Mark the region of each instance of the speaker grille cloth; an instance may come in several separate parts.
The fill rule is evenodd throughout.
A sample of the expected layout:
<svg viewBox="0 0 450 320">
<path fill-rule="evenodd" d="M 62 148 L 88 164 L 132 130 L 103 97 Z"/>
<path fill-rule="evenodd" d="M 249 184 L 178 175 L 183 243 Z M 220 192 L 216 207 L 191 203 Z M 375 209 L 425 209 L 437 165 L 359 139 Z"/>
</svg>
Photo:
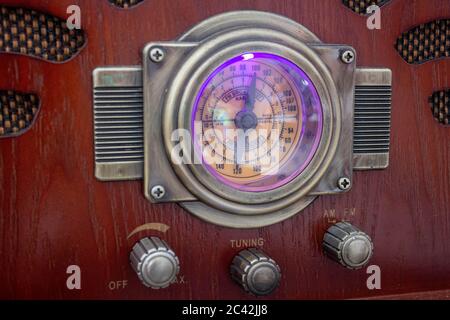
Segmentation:
<svg viewBox="0 0 450 320">
<path fill-rule="evenodd" d="M 128 8 L 133 6 L 143 1 L 144 0 L 109 0 L 111 3 L 117 6 L 124 8 Z"/>
<path fill-rule="evenodd" d="M 14 53 L 28 55 L 54 62 L 64 62 L 68 60 L 78 53 L 85 43 L 85 37 L 82 30 L 71 30 L 67 27 L 66 22 L 56 17 L 37 12 L 33 10 L 0 6 L 0 52 Z"/>
<path fill-rule="evenodd" d="M 0 137 L 6 137 L 19 134 L 31 126 L 39 108 L 39 100 L 37 96 L 33 94 L 27 94 L 10 91 L 0 91 Z"/>
<path fill-rule="evenodd" d="M 343 0 L 343 4 L 349 8 L 353 11 L 359 14 L 363 15 L 367 14 L 367 8 L 371 6 L 372 5 L 377 5 L 381 7 L 383 5 L 390 1 L 388 0 Z"/>
<path fill-rule="evenodd" d="M 433 93 L 429 100 L 431 105 L 431 110 L 434 117 L 438 122 L 445 125 L 449 125 L 450 121 L 450 89 L 446 89 L 448 90 L 437 91 Z"/>
<path fill-rule="evenodd" d="M 450 19 L 443 19 L 441 20 L 437 20 L 424 24 L 422 24 L 405 32 L 397 39 L 396 48 L 403 59 L 410 64 L 420 64 L 434 59 L 450 57 Z"/>
</svg>

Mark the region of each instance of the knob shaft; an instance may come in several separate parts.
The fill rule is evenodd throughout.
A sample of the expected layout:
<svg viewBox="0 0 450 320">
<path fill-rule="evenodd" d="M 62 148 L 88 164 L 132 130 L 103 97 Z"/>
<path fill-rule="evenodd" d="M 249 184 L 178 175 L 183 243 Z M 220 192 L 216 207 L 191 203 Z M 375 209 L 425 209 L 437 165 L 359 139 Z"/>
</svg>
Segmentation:
<svg viewBox="0 0 450 320">
<path fill-rule="evenodd" d="M 242 286 L 245 290 L 257 296 L 261 296 L 270 294 L 278 287 L 281 276 L 281 272 L 280 268 L 275 261 L 268 256 L 262 251 L 256 248 L 250 248 L 242 251 L 234 257 L 230 269 L 232 279 Z"/>
<path fill-rule="evenodd" d="M 339 222 L 329 228 L 325 234 L 323 240 L 323 248 L 327 256 L 344 266 L 351 269 L 358 269 L 367 264 L 373 253 L 373 245 L 369 236 L 352 225 L 347 222 Z"/>
<path fill-rule="evenodd" d="M 180 268 L 179 265 L 179 260 L 173 250 L 168 246 L 166 242 L 156 237 L 145 237 L 135 244 L 130 255 L 130 262 L 132 267 L 144 285 L 151 288 L 156 289 L 164 288 L 168 286 L 175 280 Z"/>
</svg>

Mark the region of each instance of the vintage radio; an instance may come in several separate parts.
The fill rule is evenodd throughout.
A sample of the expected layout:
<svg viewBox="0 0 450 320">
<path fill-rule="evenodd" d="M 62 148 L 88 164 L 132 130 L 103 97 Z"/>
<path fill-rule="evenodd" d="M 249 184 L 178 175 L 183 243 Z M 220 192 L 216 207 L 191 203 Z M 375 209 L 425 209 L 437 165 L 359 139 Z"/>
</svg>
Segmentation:
<svg viewBox="0 0 450 320">
<path fill-rule="evenodd" d="M 446 298 L 450 286 L 449 203 L 450 190 L 449 137 L 450 7 L 446 1 L 312 1 L 215 1 L 104 0 L 52 1 L 0 1 L 0 104 L 0 161 L 1 299 L 336 299 L 359 298 Z"/>
</svg>

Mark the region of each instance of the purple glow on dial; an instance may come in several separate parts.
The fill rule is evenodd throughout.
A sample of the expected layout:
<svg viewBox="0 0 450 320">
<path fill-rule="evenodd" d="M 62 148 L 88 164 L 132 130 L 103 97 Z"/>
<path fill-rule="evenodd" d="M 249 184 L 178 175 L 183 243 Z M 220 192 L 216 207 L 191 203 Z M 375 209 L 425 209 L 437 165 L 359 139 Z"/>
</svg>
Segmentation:
<svg viewBox="0 0 450 320">
<path fill-rule="evenodd" d="M 237 56 L 227 61 L 214 70 L 202 85 L 197 95 L 192 113 L 191 131 L 193 135 L 194 149 L 208 171 L 217 179 L 226 185 L 242 191 L 257 192 L 272 190 L 289 183 L 304 171 L 316 153 L 321 138 L 323 121 L 322 108 L 318 93 L 312 81 L 303 70 L 289 60 L 277 55 L 258 52 L 251 52 Z M 231 137 L 230 132 L 236 134 Z"/>
</svg>

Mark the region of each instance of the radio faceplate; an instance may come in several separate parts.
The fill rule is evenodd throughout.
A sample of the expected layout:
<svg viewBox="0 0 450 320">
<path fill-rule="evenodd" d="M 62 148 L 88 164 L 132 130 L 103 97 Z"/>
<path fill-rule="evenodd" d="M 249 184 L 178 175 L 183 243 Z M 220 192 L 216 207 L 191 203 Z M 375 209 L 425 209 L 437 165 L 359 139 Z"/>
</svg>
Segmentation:
<svg viewBox="0 0 450 320">
<path fill-rule="evenodd" d="M 32 127 L 23 135 L 0 139 L 0 188 L 0 220 L 2 258 L 0 262 L 1 299 L 152 299 L 159 300 L 223 299 L 245 301 L 256 298 L 241 289 L 259 294 L 276 285 L 278 265 L 281 271 L 279 286 L 268 297 L 257 299 L 262 303 L 267 299 L 337 299 L 448 298 L 450 246 L 446 240 L 449 236 L 449 129 L 433 118 L 445 119 L 450 70 L 449 59 L 427 60 L 417 66 L 404 62 L 396 39 L 409 40 L 403 47 L 408 55 L 420 49 L 406 46 L 416 38 L 406 39 L 413 27 L 426 32 L 428 22 L 450 17 L 450 7 L 441 0 L 414 1 L 392 1 L 381 9 L 381 29 L 366 29 L 367 18 L 347 9 L 340 1 L 291 0 L 281 1 L 205 1 L 199 11 L 199 0 L 169 1 L 143 1 L 138 7 L 122 10 L 106 1 L 79 0 L 87 45 L 74 58 L 62 65 L 40 61 L 28 55 L 3 54 L 0 66 L 4 76 L 0 78 L 0 85 L 5 90 L 36 94 L 39 98 L 40 110 Z M 285 15 L 307 27 L 325 42 L 351 45 L 357 52 L 357 73 L 360 67 L 388 67 L 394 76 L 388 169 L 375 171 L 353 171 L 351 192 L 321 196 L 299 213 L 281 222 L 263 228 L 233 229 L 206 222 L 189 213 L 176 203 L 151 203 L 143 195 L 143 161 L 138 167 L 137 181 L 104 182 L 95 178 L 93 115 L 92 71 L 99 66 L 135 66 L 142 71 L 142 50 L 149 41 L 171 40 L 199 21 L 222 12 L 249 8 Z M 165 274 L 170 278 L 177 272 L 175 255 L 179 260 L 180 269 L 173 283 L 168 288 L 153 290 L 143 285 L 135 272 L 142 272 L 144 265 L 133 270 L 129 260 L 135 244 L 154 236 L 168 245 L 155 245 L 157 254 L 147 261 L 170 263 Z M 13 6 L 32 9 L 64 19 L 68 2 L 27 0 Z M 427 39 L 434 37 L 443 44 L 442 24 L 436 24 L 429 36 L 417 40 L 427 48 Z M 80 290 L 65 287 L 76 275 L 67 273 L 70 267 L 80 267 Z M 160 287 L 162 274 L 150 269 L 146 279 Z M 258 273 L 276 281 L 256 284 L 246 280 Z M 6 31 L 16 27 L 11 17 L 3 15 L 3 19 L 10 22 Z M 257 257 L 247 256 L 251 248 L 260 249 Z M 377 267 L 380 287 L 372 282 Z M 370 257 L 368 264 L 357 270 L 350 270 L 367 261 L 363 257 Z M 354 122 L 362 123 L 355 105 Z M 174 257 L 161 254 L 161 250 L 173 251 Z M 194 206 L 207 206 L 198 201 L 186 203 Z M 428 98 L 434 93 L 433 106 L 431 110 Z M 20 32 L 11 35 L 11 43 L 20 36 Z M 244 270 L 234 262 L 243 261 Z M 224 23 L 213 27 L 220 31 Z M 385 102 L 385 93 L 377 98 Z M 189 42 L 200 42 L 200 37 Z"/>
<path fill-rule="evenodd" d="M 144 178 L 144 194 L 152 203 L 177 202 L 191 212 L 210 222 L 231 227 L 257 227 L 281 221 L 304 209 L 317 195 L 345 193 L 351 189 L 353 169 L 383 169 L 388 165 L 391 73 L 388 69 L 356 68 L 356 52 L 349 46 L 323 44 L 305 28 L 282 17 L 267 13 L 239 12 L 216 16 L 200 24 L 177 41 L 148 43 L 143 52 L 143 67 L 116 67 L 100 68 L 94 71 L 94 97 L 96 144 L 96 173 L 99 180 L 118 180 Z M 272 130 L 281 128 L 276 148 L 269 136 L 259 135 L 253 143 L 270 145 L 270 166 L 274 158 L 273 151 L 277 150 L 277 171 L 271 167 L 261 174 L 261 154 L 252 160 L 250 130 L 262 130 L 267 122 Z M 231 141 L 218 136 L 231 128 L 240 130 L 247 136 L 246 159 L 242 166 L 237 159 L 238 149 L 230 149 L 235 159 L 229 163 L 225 161 Z M 222 95 L 216 106 L 203 105 L 201 110 L 201 151 L 196 150 L 196 135 L 193 125 L 199 99 L 212 99 L 202 95 L 205 89 Z M 113 130 L 105 153 L 101 139 L 104 130 Z M 206 161 L 204 146 L 213 154 L 214 167 L 210 169 Z M 209 141 L 203 141 L 208 127 L 213 131 L 215 147 Z M 307 141 L 317 141 L 310 157 L 306 159 Z M 105 129 L 102 110 L 111 111 L 107 124 Z M 217 140 L 223 141 L 223 154 L 218 157 Z M 230 104 L 245 104 L 238 114 Z M 244 31 L 236 27 L 250 22 L 252 27 L 247 27 Z M 303 126 L 301 133 L 295 134 L 298 125 Z M 225 26 L 219 30 L 214 28 L 220 22 Z M 301 86 L 300 92 L 287 86 Z M 249 68 L 255 70 L 253 74 L 243 71 Z M 224 164 L 218 164 L 217 157 L 224 160 Z M 254 112 L 249 100 L 257 106 Z M 264 184 L 278 182 L 267 188 Z M 301 107 L 302 116 L 295 112 Z M 118 161 L 104 164 L 105 160 Z M 224 119 L 228 113 L 233 118 Z M 242 178 L 249 172 L 249 178 Z"/>
</svg>

